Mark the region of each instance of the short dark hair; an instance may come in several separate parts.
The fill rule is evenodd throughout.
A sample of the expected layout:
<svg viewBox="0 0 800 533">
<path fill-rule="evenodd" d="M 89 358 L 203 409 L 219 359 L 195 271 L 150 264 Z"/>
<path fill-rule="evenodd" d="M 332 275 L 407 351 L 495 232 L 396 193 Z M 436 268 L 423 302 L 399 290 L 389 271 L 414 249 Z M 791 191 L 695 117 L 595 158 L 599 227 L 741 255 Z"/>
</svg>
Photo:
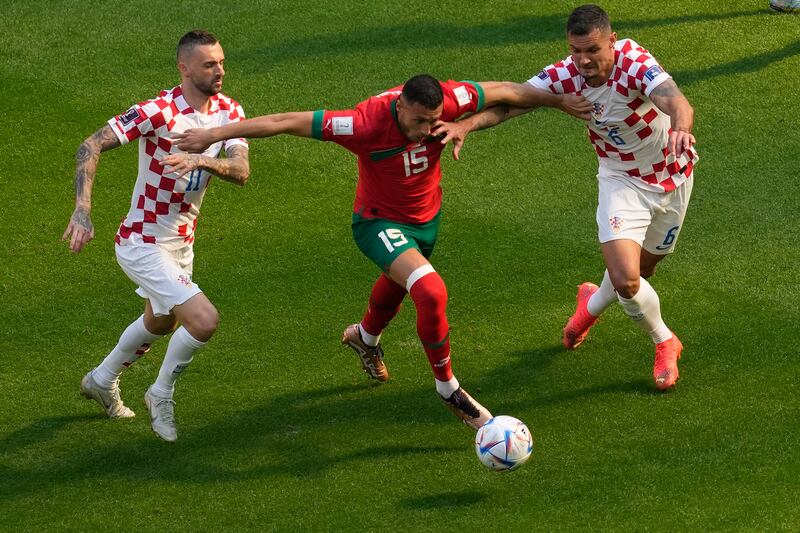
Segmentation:
<svg viewBox="0 0 800 533">
<path fill-rule="evenodd" d="M 402 95 L 409 103 L 418 103 L 431 110 L 436 109 L 443 101 L 443 93 L 440 82 L 435 78 L 426 74 L 411 77 L 403 86 Z"/>
<path fill-rule="evenodd" d="M 212 45 L 218 43 L 219 39 L 211 32 L 204 30 L 192 30 L 185 34 L 179 41 L 177 48 L 177 57 L 180 58 L 182 54 L 187 52 L 199 45 Z"/>
<path fill-rule="evenodd" d="M 587 4 L 576 8 L 569 16 L 566 29 L 568 34 L 579 36 L 585 36 L 597 29 L 603 31 L 611 31 L 611 26 L 609 16 L 603 9 L 596 5 L 592 4 Z"/>
</svg>

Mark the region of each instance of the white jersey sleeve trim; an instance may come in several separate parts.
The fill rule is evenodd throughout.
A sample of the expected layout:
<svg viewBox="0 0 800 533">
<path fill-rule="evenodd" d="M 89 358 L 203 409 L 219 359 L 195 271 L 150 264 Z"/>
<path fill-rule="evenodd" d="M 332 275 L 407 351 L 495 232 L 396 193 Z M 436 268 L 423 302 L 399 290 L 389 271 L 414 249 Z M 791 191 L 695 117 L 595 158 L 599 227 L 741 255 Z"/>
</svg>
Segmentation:
<svg viewBox="0 0 800 533">
<path fill-rule="evenodd" d="M 657 77 L 650 81 L 644 93 L 648 97 L 653 90 L 664 82 L 673 78 L 666 71 L 662 71 Z"/>
</svg>

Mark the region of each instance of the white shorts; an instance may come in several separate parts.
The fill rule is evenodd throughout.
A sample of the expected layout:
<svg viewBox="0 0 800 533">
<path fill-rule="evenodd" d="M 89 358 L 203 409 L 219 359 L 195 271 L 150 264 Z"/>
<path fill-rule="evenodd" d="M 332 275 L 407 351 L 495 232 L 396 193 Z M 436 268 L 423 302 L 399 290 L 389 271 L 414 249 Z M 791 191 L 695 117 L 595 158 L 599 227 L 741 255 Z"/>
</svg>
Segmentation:
<svg viewBox="0 0 800 533">
<path fill-rule="evenodd" d="M 174 306 L 181 304 L 202 291 L 191 279 L 192 274 L 193 248 L 189 246 L 171 251 L 154 244 L 115 246 L 117 261 L 127 276 L 140 287 L 135 290 L 138 295 L 150 301 L 155 316 L 169 315 Z"/>
<path fill-rule="evenodd" d="M 647 251 L 656 255 L 665 255 L 672 252 L 682 226 L 691 194 L 694 180 L 692 176 L 683 184 L 671 192 L 661 193 L 644 190 L 631 183 L 630 179 L 611 175 L 598 175 L 598 205 L 596 217 L 599 241 L 603 243 L 620 239 L 629 239 L 635 241 Z"/>
</svg>

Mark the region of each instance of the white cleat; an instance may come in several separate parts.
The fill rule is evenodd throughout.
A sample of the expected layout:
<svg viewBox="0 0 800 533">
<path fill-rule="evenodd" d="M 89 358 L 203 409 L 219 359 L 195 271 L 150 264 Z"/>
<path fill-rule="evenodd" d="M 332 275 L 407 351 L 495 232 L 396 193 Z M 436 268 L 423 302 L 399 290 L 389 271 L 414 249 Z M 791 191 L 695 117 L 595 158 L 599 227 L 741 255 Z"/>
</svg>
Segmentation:
<svg viewBox="0 0 800 533">
<path fill-rule="evenodd" d="M 94 400 L 103 407 L 106 413 L 109 418 L 130 418 L 135 417 L 135 413 L 123 404 L 120 395 L 120 390 L 118 384 L 118 380 L 109 388 L 105 388 L 99 385 L 94 379 L 92 370 L 83 377 L 80 384 L 80 390 L 82 395 L 88 399 Z"/>
<path fill-rule="evenodd" d="M 152 428 L 158 437 L 168 442 L 173 442 L 177 440 L 177 430 L 174 417 L 174 410 L 175 402 L 170 398 L 165 398 L 159 397 L 153 394 L 150 386 L 143 397 L 150 414 Z"/>
</svg>

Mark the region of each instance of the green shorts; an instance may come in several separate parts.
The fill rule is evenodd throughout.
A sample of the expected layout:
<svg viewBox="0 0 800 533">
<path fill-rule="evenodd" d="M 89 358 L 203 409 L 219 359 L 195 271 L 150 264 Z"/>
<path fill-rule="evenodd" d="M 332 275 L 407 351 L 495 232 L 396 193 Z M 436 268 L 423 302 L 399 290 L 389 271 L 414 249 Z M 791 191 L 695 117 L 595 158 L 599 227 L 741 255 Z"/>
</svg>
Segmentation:
<svg viewBox="0 0 800 533">
<path fill-rule="evenodd" d="M 421 224 L 402 223 L 380 218 L 371 219 L 362 217 L 354 213 L 352 217 L 352 228 L 354 240 L 362 253 L 387 273 L 394 260 L 407 249 L 416 248 L 427 260 L 431 256 L 439 232 L 440 212 L 431 221 Z"/>
</svg>

